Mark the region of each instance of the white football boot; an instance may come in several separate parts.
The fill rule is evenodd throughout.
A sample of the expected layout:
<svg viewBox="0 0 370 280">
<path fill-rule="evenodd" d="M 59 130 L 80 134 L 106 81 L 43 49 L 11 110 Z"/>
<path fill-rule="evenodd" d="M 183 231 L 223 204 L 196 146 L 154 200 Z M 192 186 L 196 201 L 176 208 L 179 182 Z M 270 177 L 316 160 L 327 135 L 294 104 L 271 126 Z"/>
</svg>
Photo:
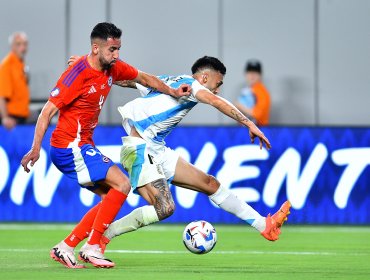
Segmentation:
<svg viewBox="0 0 370 280">
<path fill-rule="evenodd" d="M 98 244 L 92 245 L 85 243 L 86 244 L 81 247 L 79 254 L 79 259 L 85 262 L 90 263 L 94 266 L 100 268 L 111 268 L 115 266 L 115 263 L 110 260 L 105 258 L 103 254 L 99 245 Z"/>
<path fill-rule="evenodd" d="M 62 241 L 56 245 L 51 249 L 50 253 L 50 257 L 63 265 L 68 268 L 75 269 L 85 268 L 85 266 L 77 263 L 74 253 L 74 248 L 73 248 L 69 246 L 63 241 Z"/>
</svg>

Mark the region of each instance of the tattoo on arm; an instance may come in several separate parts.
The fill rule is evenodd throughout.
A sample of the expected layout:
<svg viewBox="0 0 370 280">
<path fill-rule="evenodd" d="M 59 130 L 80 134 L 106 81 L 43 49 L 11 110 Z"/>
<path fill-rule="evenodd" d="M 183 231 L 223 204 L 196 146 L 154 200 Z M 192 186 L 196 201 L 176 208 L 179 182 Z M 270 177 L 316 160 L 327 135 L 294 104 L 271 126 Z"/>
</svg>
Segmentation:
<svg viewBox="0 0 370 280">
<path fill-rule="evenodd" d="M 232 114 L 233 118 L 239 122 L 243 123 L 244 122 L 249 121 L 249 119 L 234 109 L 231 110 L 231 116 Z"/>
<path fill-rule="evenodd" d="M 154 206 L 158 216 L 159 220 L 162 220 L 172 215 L 173 212 L 175 207 L 171 192 L 170 191 L 166 181 L 163 179 L 159 179 L 155 181 L 150 184 L 159 191 L 158 192 L 154 197 L 155 197 L 155 201 Z"/>
<path fill-rule="evenodd" d="M 115 83 L 113 84 L 123 87 L 134 88 L 134 89 L 138 88 L 136 86 L 136 82 L 132 80 L 125 80 L 123 81 L 115 81 Z"/>
</svg>

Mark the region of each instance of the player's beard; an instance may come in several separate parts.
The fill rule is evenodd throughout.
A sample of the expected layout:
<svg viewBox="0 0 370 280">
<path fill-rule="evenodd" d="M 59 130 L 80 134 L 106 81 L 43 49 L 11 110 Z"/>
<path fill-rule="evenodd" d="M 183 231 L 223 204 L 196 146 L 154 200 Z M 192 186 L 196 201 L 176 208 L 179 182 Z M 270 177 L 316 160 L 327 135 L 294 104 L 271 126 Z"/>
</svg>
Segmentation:
<svg viewBox="0 0 370 280">
<path fill-rule="evenodd" d="M 101 58 L 100 56 L 99 61 L 101 65 L 103 70 L 107 70 L 109 69 L 115 64 L 116 60 L 111 60 L 113 61 L 109 62 L 102 57 Z"/>
</svg>

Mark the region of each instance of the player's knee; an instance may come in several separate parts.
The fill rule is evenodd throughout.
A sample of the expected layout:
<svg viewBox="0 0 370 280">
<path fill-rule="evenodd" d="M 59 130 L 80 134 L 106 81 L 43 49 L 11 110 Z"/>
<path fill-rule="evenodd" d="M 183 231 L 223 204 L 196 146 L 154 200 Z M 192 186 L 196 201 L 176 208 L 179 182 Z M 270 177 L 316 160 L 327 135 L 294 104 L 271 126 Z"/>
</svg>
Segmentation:
<svg viewBox="0 0 370 280">
<path fill-rule="evenodd" d="M 128 195 L 131 189 L 131 186 L 129 181 L 128 180 L 126 181 L 118 182 L 114 184 L 111 184 L 111 187 L 116 190 L 125 194 Z"/>
<path fill-rule="evenodd" d="M 213 194 L 218 190 L 220 186 L 220 182 L 213 176 L 211 175 L 207 175 L 207 193 L 205 194 L 209 195 Z"/>
<path fill-rule="evenodd" d="M 109 187 L 114 189 L 127 195 L 128 195 L 131 189 L 130 181 L 118 167 L 118 166 L 115 165 L 110 167 L 107 173 L 106 178 L 103 183 L 109 186 Z"/>
</svg>

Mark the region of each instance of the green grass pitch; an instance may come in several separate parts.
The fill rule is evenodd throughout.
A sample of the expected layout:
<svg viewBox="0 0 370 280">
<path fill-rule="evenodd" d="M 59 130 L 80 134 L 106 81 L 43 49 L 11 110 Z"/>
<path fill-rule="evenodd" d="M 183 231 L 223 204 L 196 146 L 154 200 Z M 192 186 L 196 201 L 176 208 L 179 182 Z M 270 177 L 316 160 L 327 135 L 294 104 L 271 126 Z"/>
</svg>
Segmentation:
<svg viewBox="0 0 370 280">
<path fill-rule="evenodd" d="M 334 227 L 312 226 L 284 226 L 280 240 L 274 243 L 266 241 L 255 231 L 247 226 L 236 226 L 214 225 L 218 234 L 218 241 L 213 251 L 206 255 L 194 255 L 187 251 L 182 243 L 182 232 L 185 225 L 156 225 L 113 239 L 105 255 L 115 261 L 116 267 L 112 269 L 97 269 L 89 265 L 87 269 L 69 270 L 49 258 L 49 249 L 66 236 L 72 226 L 55 224 L 0 224 L 0 279 L 80 279 L 118 279 L 122 280 L 167 279 L 265 279 L 370 279 L 370 227 Z"/>
</svg>

